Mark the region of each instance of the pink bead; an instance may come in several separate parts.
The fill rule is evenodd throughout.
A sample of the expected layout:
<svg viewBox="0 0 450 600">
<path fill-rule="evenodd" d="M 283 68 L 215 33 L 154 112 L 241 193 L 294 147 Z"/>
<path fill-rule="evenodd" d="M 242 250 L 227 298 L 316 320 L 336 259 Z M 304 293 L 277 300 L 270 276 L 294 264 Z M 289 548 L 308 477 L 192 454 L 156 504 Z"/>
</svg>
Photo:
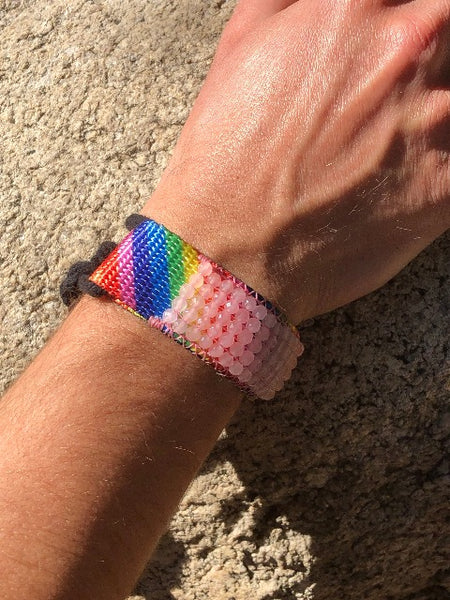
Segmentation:
<svg viewBox="0 0 450 600">
<path fill-rule="evenodd" d="M 198 270 L 203 276 L 207 277 L 212 274 L 213 268 L 211 264 L 211 263 L 207 261 L 204 261 L 200 263 Z"/>
<path fill-rule="evenodd" d="M 220 324 L 216 323 L 214 323 L 208 328 L 207 332 L 208 336 L 214 339 L 218 338 L 222 333 L 222 328 Z"/>
<path fill-rule="evenodd" d="M 231 299 L 238 303 L 240 303 L 244 302 L 247 296 L 246 292 L 241 288 L 235 288 L 231 295 Z"/>
<path fill-rule="evenodd" d="M 226 279 L 222 281 L 220 285 L 220 290 L 227 294 L 231 293 L 233 291 L 234 287 L 234 285 L 232 281 L 228 279 Z"/>
<path fill-rule="evenodd" d="M 263 342 L 264 342 L 269 339 L 270 335 L 271 335 L 270 331 L 266 326 L 262 326 L 259 332 L 258 333 L 258 338 Z"/>
<path fill-rule="evenodd" d="M 254 297 L 248 295 L 243 304 L 243 305 L 248 311 L 252 312 L 257 307 L 257 303 Z"/>
<path fill-rule="evenodd" d="M 261 351 L 262 347 L 262 341 L 256 338 L 248 345 L 248 350 L 249 350 L 255 354 L 257 354 Z"/>
<path fill-rule="evenodd" d="M 229 353 L 225 353 L 220 357 L 218 362 L 225 368 L 229 368 L 231 364 L 233 364 L 234 361 L 232 356 Z"/>
<path fill-rule="evenodd" d="M 217 318 L 216 316 L 216 321 L 221 327 L 225 327 L 230 321 L 231 320 L 231 316 L 228 312 L 224 310 L 224 311 L 218 313 Z"/>
<path fill-rule="evenodd" d="M 177 312 L 173 309 L 168 309 L 163 313 L 162 318 L 162 320 L 167 324 L 172 324 L 176 322 L 178 317 L 178 316 Z"/>
<path fill-rule="evenodd" d="M 273 350 L 278 344 L 278 338 L 274 335 L 273 334 L 269 340 L 268 339 L 266 346 L 264 346 L 270 350 Z"/>
<path fill-rule="evenodd" d="M 183 320 L 187 323 L 189 324 L 196 321 L 199 317 L 199 315 L 198 310 L 194 308 L 189 308 L 183 315 Z"/>
<path fill-rule="evenodd" d="M 193 286 L 188 283 L 181 285 L 179 292 L 180 293 L 178 294 L 186 299 L 192 298 L 194 296 L 195 290 Z"/>
<path fill-rule="evenodd" d="M 219 307 L 213 302 L 206 305 L 204 309 L 204 316 L 210 319 L 212 319 L 217 315 Z"/>
<path fill-rule="evenodd" d="M 201 332 L 198 328 L 194 327 L 188 327 L 186 331 L 186 337 L 189 341 L 194 342 L 196 342 L 200 340 L 201 336 Z"/>
<path fill-rule="evenodd" d="M 239 376 L 239 380 L 243 383 L 247 383 L 251 378 L 253 374 L 252 373 L 249 369 L 244 368 L 242 372 Z"/>
<path fill-rule="evenodd" d="M 209 355 L 214 358 L 218 358 L 222 356 L 224 354 L 224 350 L 221 345 L 215 344 L 211 346 L 208 352 Z"/>
<path fill-rule="evenodd" d="M 237 358 L 241 357 L 244 351 L 244 345 L 239 343 L 240 342 L 234 342 L 230 347 L 230 353 L 236 358 Z"/>
<path fill-rule="evenodd" d="M 261 399 L 267 401 L 273 399 L 275 395 L 275 393 L 273 390 L 269 389 L 266 390 L 258 394 Z"/>
<path fill-rule="evenodd" d="M 261 326 L 261 323 L 258 319 L 254 318 L 250 318 L 247 324 L 247 329 L 252 333 L 256 333 L 260 330 Z"/>
<path fill-rule="evenodd" d="M 275 326 L 277 322 L 277 318 L 276 317 L 273 313 L 270 312 L 269 311 L 264 319 L 264 325 L 270 329 L 274 327 Z"/>
<path fill-rule="evenodd" d="M 204 278 L 202 274 L 198 272 L 192 275 L 189 279 L 189 284 L 193 286 L 196 289 L 200 288 L 204 283 Z"/>
<path fill-rule="evenodd" d="M 179 334 L 184 334 L 186 331 L 187 327 L 187 323 L 182 319 L 178 319 L 174 325 L 173 328 L 174 332 L 178 333 Z"/>
<path fill-rule="evenodd" d="M 297 355 L 297 356 L 301 356 L 303 354 L 304 350 L 304 345 L 298 339 L 296 340 L 295 351 Z"/>
<path fill-rule="evenodd" d="M 252 352 L 248 350 L 244 350 L 240 358 L 240 362 L 245 366 L 249 366 L 253 361 L 255 357 L 253 353 Z"/>
<path fill-rule="evenodd" d="M 220 337 L 218 341 L 223 348 L 228 348 L 232 345 L 234 341 L 234 337 L 233 334 L 229 333 L 223 333 Z"/>
<path fill-rule="evenodd" d="M 218 288 L 220 285 L 221 281 L 222 281 L 220 276 L 216 273 L 212 273 L 207 279 L 207 283 L 208 283 L 214 287 L 212 288 Z"/>
<path fill-rule="evenodd" d="M 244 329 L 241 333 L 238 334 L 238 341 L 243 344 L 246 345 L 250 344 L 252 341 L 254 336 L 253 335 L 248 329 Z"/>
<path fill-rule="evenodd" d="M 210 325 L 210 321 L 209 320 L 204 318 L 205 317 L 199 317 L 199 318 L 197 321 L 195 326 L 199 328 L 202 332 L 206 332 Z"/>
<path fill-rule="evenodd" d="M 193 298 L 192 297 L 191 306 L 193 308 L 197 308 L 195 309 L 199 310 L 203 309 L 205 305 L 205 301 L 203 297 L 199 295 L 198 295 Z"/>
<path fill-rule="evenodd" d="M 235 335 L 239 335 L 242 331 L 242 327 L 243 327 L 242 323 L 234 321 L 230 321 L 227 326 L 227 330 Z"/>
<path fill-rule="evenodd" d="M 206 300 L 209 300 L 213 297 L 214 293 L 214 289 L 212 285 L 208 283 L 205 283 L 199 290 L 200 295 Z"/>
<path fill-rule="evenodd" d="M 243 365 L 238 361 L 234 361 L 229 367 L 229 371 L 232 375 L 237 376 L 241 375 L 244 369 Z"/>
<path fill-rule="evenodd" d="M 254 374 L 258 372 L 261 366 L 262 362 L 258 357 L 255 357 L 253 361 L 248 367 L 251 371 Z"/>
<path fill-rule="evenodd" d="M 263 320 L 266 316 L 268 311 L 266 307 L 262 305 L 258 305 L 252 313 L 252 316 L 259 319 L 259 320 Z"/>
<path fill-rule="evenodd" d="M 207 350 L 212 346 L 213 342 L 213 341 L 209 336 L 205 335 L 204 335 L 200 338 L 199 343 L 200 347 L 206 350 Z"/>
<path fill-rule="evenodd" d="M 245 324 L 250 318 L 250 314 L 248 310 L 244 308 L 240 308 L 235 315 L 235 320 L 239 322 L 241 322 Z"/>
<path fill-rule="evenodd" d="M 173 300 L 172 305 L 173 309 L 180 313 L 186 310 L 187 306 L 187 302 L 185 298 L 181 296 L 178 296 Z"/>
<path fill-rule="evenodd" d="M 213 300 L 218 306 L 222 306 L 226 303 L 227 299 L 227 295 L 222 291 L 216 291 L 213 296 Z"/>
<path fill-rule="evenodd" d="M 235 301 L 234 300 L 230 300 L 225 303 L 224 310 L 226 310 L 230 315 L 234 315 L 238 312 L 239 308 L 239 304 Z"/>
</svg>

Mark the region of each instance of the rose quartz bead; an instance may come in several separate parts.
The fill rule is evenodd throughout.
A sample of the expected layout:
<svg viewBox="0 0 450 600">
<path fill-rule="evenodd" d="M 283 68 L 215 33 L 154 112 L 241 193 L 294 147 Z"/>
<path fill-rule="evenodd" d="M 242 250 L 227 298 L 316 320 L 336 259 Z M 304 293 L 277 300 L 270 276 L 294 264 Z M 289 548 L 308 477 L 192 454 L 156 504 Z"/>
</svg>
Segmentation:
<svg viewBox="0 0 450 600">
<path fill-rule="evenodd" d="M 241 333 L 238 334 L 238 336 L 237 340 L 245 345 L 247 345 L 251 343 L 253 339 L 254 335 L 247 329 L 243 329 Z"/>
<path fill-rule="evenodd" d="M 256 338 L 248 345 L 248 350 L 249 350 L 255 354 L 257 354 L 261 351 L 262 347 L 262 341 Z"/>
<path fill-rule="evenodd" d="M 239 308 L 239 303 L 233 300 L 230 300 L 225 303 L 224 308 L 230 315 L 234 315 L 238 312 Z"/>
<path fill-rule="evenodd" d="M 229 333 L 225 333 L 220 336 L 220 337 L 218 341 L 223 348 L 228 348 L 232 345 L 234 341 L 234 337 L 233 334 Z"/>
<path fill-rule="evenodd" d="M 236 288 L 231 294 L 231 299 L 239 304 L 240 303 L 244 302 L 247 296 L 246 292 L 241 288 Z"/>
<path fill-rule="evenodd" d="M 265 345 L 268 349 L 272 350 L 277 346 L 279 342 L 277 336 L 273 335 L 272 335 Z"/>
<path fill-rule="evenodd" d="M 257 395 L 263 400 L 267 400 L 266 401 L 273 399 L 275 395 L 275 393 L 273 390 L 267 389 Z"/>
<path fill-rule="evenodd" d="M 239 376 L 239 380 L 243 383 L 247 383 L 251 379 L 252 375 L 252 372 L 248 369 L 244 368 L 242 372 Z"/>
<path fill-rule="evenodd" d="M 217 358 L 221 357 L 224 353 L 224 349 L 219 344 L 215 344 L 208 349 L 208 353 L 211 357 L 216 358 Z"/>
<path fill-rule="evenodd" d="M 202 316 L 197 320 L 195 326 L 199 328 L 201 331 L 206 333 L 206 332 L 210 325 L 210 321 Z"/>
<path fill-rule="evenodd" d="M 213 342 L 213 341 L 209 336 L 205 335 L 204 335 L 200 338 L 199 343 L 200 347 L 206 350 L 207 350 L 212 346 Z"/>
<path fill-rule="evenodd" d="M 230 321 L 227 326 L 227 330 L 235 335 L 239 335 L 242 331 L 242 327 L 243 327 L 242 323 L 234 321 Z"/>
<path fill-rule="evenodd" d="M 255 357 L 253 353 L 249 350 L 244 350 L 240 358 L 240 362 L 246 367 L 250 365 L 253 361 Z"/>
<path fill-rule="evenodd" d="M 216 323 L 214 323 L 208 328 L 207 332 L 208 336 L 214 339 L 218 338 L 222 333 L 222 328 L 220 324 Z"/>
<path fill-rule="evenodd" d="M 247 310 L 251 312 L 254 311 L 257 306 L 257 303 L 254 297 L 248 295 L 244 301 L 243 305 Z"/>
<path fill-rule="evenodd" d="M 198 272 L 190 276 L 189 280 L 189 284 L 192 285 L 195 289 L 199 289 L 204 283 L 204 278 L 202 274 Z"/>
<path fill-rule="evenodd" d="M 257 373 L 259 370 L 261 366 L 262 362 L 258 357 L 255 357 L 253 361 L 248 367 L 252 372 L 253 373 Z"/>
<path fill-rule="evenodd" d="M 225 353 L 220 357 L 218 362 L 225 368 L 229 368 L 230 366 L 234 361 L 232 356 L 228 353 Z"/>
<path fill-rule="evenodd" d="M 250 318 L 250 314 L 248 310 L 244 308 L 240 308 L 235 315 L 235 320 L 239 322 L 246 324 Z"/>
<path fill-rule="evenodd" d="M 263 320 L 266 316 L 268 311 L 266 307 L 262 305 L 258 305 L 252 312 L 252 316 L 259 319 L 259 320 Z"/>
<path fill-rule="evenodd" d="M 162 318 L 162 320 L 167 324 L 172 324 L 176 322 L 178 317 L 178 316 L 177 312 L 173 309 L 168 309 L 163 313 Z"/>
<path fill-rule="evenodd" d="M 180 296 L 178 296 L 173 300 L 172 305 L 173 309 L 177 311 L 179 313 L 181 313 L 186 310 L 187 306 L 187 301 L 184 297 Z"/>
<path fill-rule="evenodd" d="M 209 300 L 213 297 L 214 293 L 214 289 L 212 285 L 208 283 L 205 283 L 199 290 L 200 295 L 206 300 Z"/>
<path fill-rule="evenodd" d="M 225 327 L 230 321 L 231 320 L 231 316 L 227 311 L 223 310 L 217 314 L 216 321 L 221 327 Z"/>
<path fill-rule="evenodd" d="M 191 285 L 188 283 L 181 285 L 179 292 L 179 295 L 185 298 L 186 299 L 192 298 L 193 297 L 195 292 L 195 288 Z"/>
<path fill-rule="evenodd" d="M 198 268 L 198 270 L 202 275 L 206 277 L 212 274 L 213 268 L 210 262 L 206 261 L 202 261 L 204 262 L 201 262 Z"/>
<path fill-rule="evenodd" d="M 194 327 L 188 327 L 185 334 L 188 340 L 192 342 L 196 342 L 200 340 L 201 336 L 201 332 L 198 328 Z"/>
<path fill-rule="evenodd" d="M 297 356 L 301 356 L 303 354 L 304 350 L 304 345 L 299 341 L 301 340 L 296 339 L 295 346 L 295 350 L 297 354 Z"/>
<path fill-rule="evenodd" d="M 253 318 L 250 318 L 247 324 L 247 329 L 252 333 L 256 333 L 260 330 L 261 326 L 261 322 L 257 319 L 252 317 Z"/>
<path fill-rule="evenodd" d="M 274 327 L 275 326 L 277 322 L 277 318 L 276 317 L 273 313 L 270 312 L 269 311 L 264 319 L 264 325 L 270 329 Z"/>
<path fill-rule="evenodd" d="M 208 304 L 207 304 L 204 309 L 204 316 L 210 319 L 211 319 L 215 318 L 217 314 L 219 309 L 218 305 L 213 302 Z"/>
<path fill-rule="evenodd" d="M 205 301 L 203 297 L 199 295 L 198 295 L 194 297 L 193 297 L 191 302 L 191 306 L 192 308 L 196 308 L 198 310 L 203 309 L 205 305 Z"/>
<path fill-rule="evenodd" d="M 214 287 L 212 288 L 217 288 L 219 287 L 222 280 L 220 276 L 216 273 L 212 273 L 207 279 L 207 283 L 208 283 Z"/>
<path fill-rule="evenodd" d="M 227 294 L 231 293 L 233 291 L 234 287 L 234 285 L 232 281 L 228 279 L 225 279 L 224 281 L 223 279 L 220 285 L 220 290 Z"/>
<path fill-rule="evenodd" d="M 174 323 L 173 328 L 174 332 L 178 333 L 179 334 L 184 334 L 187 328 L 187 324 L 183 319 L 179 319 Z"/>
<path fill-rule="evenodd" d="M 189 308 L 183 315 L 183 320 L 187 323 L 189 324 L 196 321 L 198 319 L 199 315 L 198 310 L 194 308 Z"/>
<path fill-rule="evenodd" d="M 244 345 L 239 343 L 240 342 L 234 342 L 230 347 L 230 353 L 236 358 L 237 358 L 241 357 L 244 351 Z"/>
<path fill-rule="evenodd" d="M 229 371 L 232 375 L 237 376 L 241 375 L 244 369 L 243 365 L 240 362 L 236 360 L 229 366 Z"/>
<path fill-rule="evenodd" d="M 262 326 L 259 332 L 258 333 L 258 338 L 263 342 L 267 341 L 269 338 L 271 334 L 270 330 L 265 326 Z"/>
<path fill-rule="evenodd" d="M 216 291 L 214 294 L 213 298 L 213 302 L 219 305 L 219 306 L 223 306 L 227 300 L 227 295 L 222 291 Z"/>
</svg>

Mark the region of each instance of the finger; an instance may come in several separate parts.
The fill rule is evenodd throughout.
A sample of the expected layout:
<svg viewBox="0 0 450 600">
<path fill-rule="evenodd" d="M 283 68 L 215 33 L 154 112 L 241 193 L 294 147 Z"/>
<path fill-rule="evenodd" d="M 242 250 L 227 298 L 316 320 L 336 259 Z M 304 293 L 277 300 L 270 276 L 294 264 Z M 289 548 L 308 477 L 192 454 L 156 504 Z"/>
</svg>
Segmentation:
<svg viewBox="0 0 450 600">
<path fill-rule="evenodd" d="M 430 132 L 439 129 L 448 132 L 448 126 L 450 122 L 450 91 L 437 89 L 426 92 L 418 101 L 414 111 L 416 120 L 421 122 L 421 129 L 424 135 L 428 136 Z M 447 146 L 447 150 L 450 151 L 450 137 L 446 137 L 445 142 Z"/>
<path fill-rule="evenodd" d="M 441 87 L 449 89 L 450 87 L 450 22 L 444 29 L 441 35 L 434 55 L 431 60 L 429 68 L 428 82 L 431 87 Z"/>
<path fill-rule="evenodd" d="M 417 25 L 419 31 L 424 31 L 426 37 L 430 37 L 442 30 L 442 28 L 450 22 L 450 0 L 414 0 L 406 4 L 400 9 L 406 17 L 411 19 L 413 23 Z"/>
<path fill-rule="evenodd" d="M 295 4 L 297 0 L 240 0 L 235 10 L 235 14 L 238 18 L 242 18 L 256 26 L 262 21 L 293 4 Z"/>
<path fill-rule="evenodd" d="M 266 20 L 292 5 L 298 0 L 239 0 L 230 20 L 225 29 L 222 38 L 223 44 L 227 44 L 233 46 L 239 42 L 243 37 L 259 26 Z"/>
</svg>

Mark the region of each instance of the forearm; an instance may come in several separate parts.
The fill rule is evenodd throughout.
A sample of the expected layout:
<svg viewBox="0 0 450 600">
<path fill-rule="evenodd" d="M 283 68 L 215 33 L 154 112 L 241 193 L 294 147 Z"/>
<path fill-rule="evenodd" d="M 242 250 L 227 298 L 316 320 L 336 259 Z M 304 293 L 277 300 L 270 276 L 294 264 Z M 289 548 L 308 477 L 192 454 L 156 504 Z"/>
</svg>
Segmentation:
<svg viewBox="0 0 450 600">
<path fill-rule="evenodd" d="M 28 593 L 35 599 L 94 597 L 98 600 L 124 597 L 130 591 L 189 483 L 238 406 L 240 395 L 233 385 L 185 350 L 108 300 L 83 298 L 34 362 L 0 402 L 0 563 L 1 567 L 0 594 L 4 600 Z"/>
</svg>

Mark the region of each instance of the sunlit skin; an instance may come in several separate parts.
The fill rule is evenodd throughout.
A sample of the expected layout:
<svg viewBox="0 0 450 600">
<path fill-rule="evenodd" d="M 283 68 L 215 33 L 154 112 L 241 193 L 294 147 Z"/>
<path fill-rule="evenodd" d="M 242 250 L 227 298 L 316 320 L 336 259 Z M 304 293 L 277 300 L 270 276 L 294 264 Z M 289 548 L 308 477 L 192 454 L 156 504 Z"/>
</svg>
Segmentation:
<svg viewBox="0 0 450 600">
<path fill-rule="evenodd" d="M 223 35 L 217 55 L 156 194 L 146 206 L 144 211 L 183 231 L 186 237 L 241 274 L 242 278 L 284 307 L 295 322 L 335 308 L 380 287 L 450 225 L 449 111 L 450 103 L 450 60 L 447 54 L 449 1 L 398 2 L 305 0 L 274 3 L 286 9 L 272 15 L 266 2 L 242 2 Z"/>
<path fill-rule="evenodd" d="M 450 63 L 449 52 L 450 0 L 241 0 L 219 43 L 216 58 L 161 181 L 142 212 L 157 219 L 284 308 L 294 322 L 331 310 L 379 287 L 450 226 Z M 0 597 L 4 600 L 31 598 L 38 600 L 120 600 L 129 594 L 188 485 L 242 400 L 234 386 L 188 352 L 108 300 L 83 298 L 40 354 L 0 402 Z"/>
</svg>

